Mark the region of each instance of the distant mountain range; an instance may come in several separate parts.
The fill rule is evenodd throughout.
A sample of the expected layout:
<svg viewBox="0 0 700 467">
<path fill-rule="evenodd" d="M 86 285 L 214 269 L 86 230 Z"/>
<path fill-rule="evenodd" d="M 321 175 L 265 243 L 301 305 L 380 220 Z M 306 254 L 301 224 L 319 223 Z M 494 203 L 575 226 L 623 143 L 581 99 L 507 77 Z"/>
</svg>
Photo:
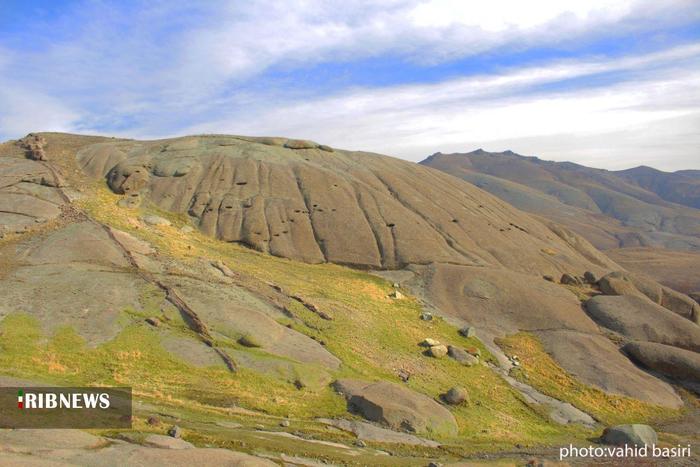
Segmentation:
<svg viewBox="0 0 700 467">
<path fill-rule="evenodd" d="M 551 218 L 586 236 L 596 246 L 603 249 L 632 246 L 648 246 L 700 251 L 700 179 L 700 171 L 690 170 L 669 173 L 646 167 L 615 171 L 591 168 L 569 162 L 554 162 L 519 155 L 511 151 L 492 153 L 481 149 L 468 153 L 434 154 L 420 163 L 464 179 L 523 210 Z"/>
<path fill-rule="evenodd" d="M 551 219 L 582 235 L 599 248 L 608 251 L 611 257 L 631 269 L 639 268 L 644 272 L 653 274 L 658 265 L 645 264 L 652 255 L 658 260 L 659 248 L 687 252 L 687 256 L 673 254 L 673 261 L 700 263 L 700 170 L 686 170 L 670 173 L 644 166 L 620 171 L 611 171 L 587 167 L 569 162 L 555 162 L 520 155 L 510 151 L 494 153 L 479 149 L 468 153 L 435 153 L 420 163 L 459 177 L 495 195 L 522 210 Z M 700 277 L 690 279 L 683 273 L 672 285 L 684 289 L 700 286 Z M 624 257 L 619 254 L 619 248 L 625 248 Z M 638 253 L 633 253 L 629 248 L 635 248 Z"/>
</svg>

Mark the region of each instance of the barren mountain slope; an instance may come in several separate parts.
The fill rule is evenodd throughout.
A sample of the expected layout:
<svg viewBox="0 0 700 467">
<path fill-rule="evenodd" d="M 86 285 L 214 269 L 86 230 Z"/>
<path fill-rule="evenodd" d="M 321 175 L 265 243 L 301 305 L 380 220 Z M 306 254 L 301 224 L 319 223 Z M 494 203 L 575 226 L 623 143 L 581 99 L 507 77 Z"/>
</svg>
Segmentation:
<svg viewBox="0 0 700 467">
<path fill-rule="evenodd" d="M 695 208 L 700 209 L 700 172 L 692 170 L 680 171 L 673 173 L 664 172 L 650 167 L 640 166 L 639 167 L 615 172 L 616 175 L 644 189 L 655 193 L 665 200 L 679 204 Z"/>
<path fill-rule="evenodd" d="M 510 151 L 495 153 L 479 150 L 469 153 L 435 154 L 420 163 L 466 179 L 526 211 L 553 217 L 590 238 L 598 248 L 613 248 L 623 246 L 658 246 L 678 249 L 695 250 L 700 249 L 700 211 L 665 200 L 653 191 L 646 189 L 645 184 L 632 180 L 633 171 L 614 172 L 590 168 L 567 162 L 553 162 L 518 155 Z"/>
<path fill-rule="evenodd" d="M 614 264 L 583 242 L 573 246 L 539 222 L 467 183 L 411 163 L 381 155 L 335 150 L 311 143 L 271 138 L 246 138 L 226 136 L 205 136 L 162 141 L 101 143 L 84 148 L 77 155 L 79 162 L 88 174 L 98 178 L 106 177 L 114 193 L 126 193 L 135 204 L 143 198 L 162 209 L 192 216 L 202 232 L 222 240 L 239 242 L 274 255 L 310 262 L 331 262 L 363 267 L 396 269 L 406 265 L 439 262 L 472 265 L 504 266 L 515 270 L 542 274 L 589 267 L 610 268 Z"/>
<path fill-rule="evenodd" d="M 676 269 L 672 278 L 657 267 L 658 260 L 668 254 L 668 263 L 682 267 L 672 250 L 694 252 L 700 251 L 700 210 L 693 208 L 697 194 L 698 179 L 693 170 L 667 173 L 644 167 L 617 172 L 589 168 L 575 164 L 545 161 L 534 157 L 524 157 L 510 151 L 495 153 L 478 150 L 470 153 L 435 154 L 420 163 L 464 179 L 525 211 L 543 216 L 567 227 L 581 235 L 598 248 L 605 250 L 633 248 L 637 251 L 653 251 L 653 258 L 629 253 L 614 255 L 621 265 L 649 275 L 665 284 L 687 292 L 700 287 L 694 268 Z"/>
<path fill-rule="evenodd" d="M 33 384 L 133 386 L 137 401 L 133 432 L 118 435 L 130 442 L 115 451 L 150 458 L 154 452 L 137 447 L 175 423 L 184 428 L 184 437 L 199 447 L 184 457 L 194 464 L 204 462 L 210 445 L 259 454 L 281 464 L 302 457 L 349 465 L 421 465 L 437 459 L 448 462 L 486 452 L 503 451 L 508 456 L 551 455 L 545 446 L 595 437 L 606 423 L 675 421 L 684 402 L 677 389 L 697 355 L 687 341 L 697 334 L 700 308 L 688 297 L 622 270 L 581 237 L 548 220 L 535 219 L 466 182 L 440 172 L 386 156 L 333 149 L 306 141 L 214 135 L 145 142 L 42 132 L 0 145 L 0 385 L 10 376 Z M 67 459 L 109 459 L 101 450 L 63 452 Z M 444 396 L 453 387 L 467 388 L 468 400 L 452 405 Z M 11 434 L 1 432 L 0 454 L 17 446 Z M 603 299 L 593 313 L 583 304 L 599 294 Z M 22 447 L 16 456 L 52 455 Z M 645 311 L 636 322 L 632 303 L 640 303 Z M 689 364 L 673 365 L 680 354 Z"/>
</svg>

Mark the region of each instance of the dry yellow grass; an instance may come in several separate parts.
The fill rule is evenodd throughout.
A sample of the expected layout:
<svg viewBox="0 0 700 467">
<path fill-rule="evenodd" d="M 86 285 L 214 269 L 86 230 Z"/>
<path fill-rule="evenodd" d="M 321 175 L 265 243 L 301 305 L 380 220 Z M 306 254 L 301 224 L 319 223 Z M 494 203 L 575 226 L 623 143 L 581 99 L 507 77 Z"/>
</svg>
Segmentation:
<svg viewBox="0 0 700 467">
<path fill-rule="evenodd" d="M 509 355 L 517 354 L 521 362 L 521 369 L 514 372 L 515 377 L 531 385 L 546 394 L 567 402 L 590 414 L 603 423 L 612 424 L 649 421 L 657 419 L 670 418 L 680 415 L 680 412 L 626 397 L 609 394 L 580 382 L 558 365 L 544 349 L 539 340 L 533 335 L 526 333 L 519 333 L 497 340 L 497 344 Z M 527 379 L 523 378 L 526 373 Z"/>
</svg>

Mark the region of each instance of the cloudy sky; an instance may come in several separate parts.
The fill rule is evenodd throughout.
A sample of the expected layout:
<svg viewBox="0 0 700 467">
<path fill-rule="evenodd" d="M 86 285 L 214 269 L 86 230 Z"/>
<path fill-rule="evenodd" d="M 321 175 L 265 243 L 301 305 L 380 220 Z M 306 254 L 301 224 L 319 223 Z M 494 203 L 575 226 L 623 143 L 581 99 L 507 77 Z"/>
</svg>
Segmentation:
<svg viewBox="0 0 700 467">
<path fill-rule="evenodd" d="M 61 131 L 153 138 L 195 133 L 223 133 L 307 138 L 338 147 L 381 152 L 416 161 L 434 152 L 511 149 L 523 154 L 613 169 L 645 164 L 668 170 L 700 167 L 700 0 L 496 0 L 352 1 L 276 0 L 138 1 L 0 0 L 0 140 L 19 137 L 31 131 Z"/>
</svg>

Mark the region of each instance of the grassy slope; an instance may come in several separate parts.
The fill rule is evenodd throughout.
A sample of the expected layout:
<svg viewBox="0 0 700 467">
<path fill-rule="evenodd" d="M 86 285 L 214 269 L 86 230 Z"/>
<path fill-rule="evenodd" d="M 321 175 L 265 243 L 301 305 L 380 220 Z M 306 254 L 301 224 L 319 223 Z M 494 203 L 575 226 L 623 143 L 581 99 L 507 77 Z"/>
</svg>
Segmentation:
<svg viewBox="0 0 700 467">
<path fill-rule="evenodd" d="M 508 355 L 517 355 L 521 362 L 521 367 L 513 372 L 513 376 L 550 396 L 567 401 L 604 423 L 609 425 L 665 419 L 679 415 L 678 411 L 649 404 L 627 397 L 609 394 L 581 383 L 559 366 L 545 351 L 542 345 L 536 337 L 530 334 L 522 332 L 496 341 Z"/>
<path fill-rule="evenodd" d="M 556 425 L 524 403 L 521 396 L 485 366 L 463 367 L 448 358 L 438 360 L 423 356 L 417 344 L 425 337 L 435 338 L 444 343 L 481 347 L 483 355 L 488 353 L 478 341 L 461 337 L 454 328 L 439 319 L 428 322 L 419 320 L 420 304 L 412 298 L 394 300 L 387 298 L 392 286 L 384 280 L 363 272 L 331 264 L 310 265 L 265 255 L 238 245 L 220 242 L 196 232 L 184 234 L 179 229 L 188 222 L 185 217 L 149 209 L 171 219 L 173 226 L 141 229 L 135 221 L 142 211 L 117 208 L 118 199 L 101 184 L 94 184 L 78 204 L 96 220 L 129 232 L 155 245 L 161 254 L 174 258 L 185 264 L 204 258 L 223 261 L 236 271 L 261 281 L 275 283 L 289 293 L 300 294 L 321 305 L 335 319 L 325 322 L 299 304 L 291 310 L 310 326 L 290 322 L 298 331 L 324 340 L 329 351 L 342 360 L 343 366 L 334 376 L 399 381 L 395 373 L 401 368 L 413 373 L 408 386 L 435 398 L 452 386 L 459 385 L 469 389 L 471 403 L 452 409 L 460 427 L 459 439 L 448 441 L 456 452 L 505 449 L 516 443 L 527 445 L 567 443 L 591 435 L 580 429 Z M 0 372 L 21 377 L 35 377 L 60 383 L 132 385 L 138 399 L 187 411 L 191 420 L 203 420 L 213 416 L 232 416 L 239 413 L 226 408 L 233 404 L 272 415 L 296 418 L 308 430 L 321 429 L 307 420 L 313 417 L 346 416 L 344 401 L 328 387 L 297 389 L 289 382 L 243 369 L 234 375 L 219 367 L 196 368 L 177 359 L 162 348 L 155 333 L 143 324 L 130 324 L 116 339 L 93 349 L 87 348 L 73 330 L 63 329 L 47 339 L 38 331 L 39 325 L 26 316 L 16 315 L 4 319 L 0 337 Z M 611 420 L 623 417 L 628 406 L 605 408 Z M 549 391 L 562 399 L 573 400 L 564 390 L 572 386 L 562 385 Z M 228 446 L 226 440 L 211 432 L 200 439 Z M 656 413 L 650 408 L 642 406 L 637 414 L 642 418 Z M 526 364 L 526 352 L 515 346 Z M 146 428 L 142 419 L 137 419 L 137 427 Z M 547 371 L 562 371 L 548 364 Z M 601 395 L 593 394 L 593 406 Z"/>
</svg>

